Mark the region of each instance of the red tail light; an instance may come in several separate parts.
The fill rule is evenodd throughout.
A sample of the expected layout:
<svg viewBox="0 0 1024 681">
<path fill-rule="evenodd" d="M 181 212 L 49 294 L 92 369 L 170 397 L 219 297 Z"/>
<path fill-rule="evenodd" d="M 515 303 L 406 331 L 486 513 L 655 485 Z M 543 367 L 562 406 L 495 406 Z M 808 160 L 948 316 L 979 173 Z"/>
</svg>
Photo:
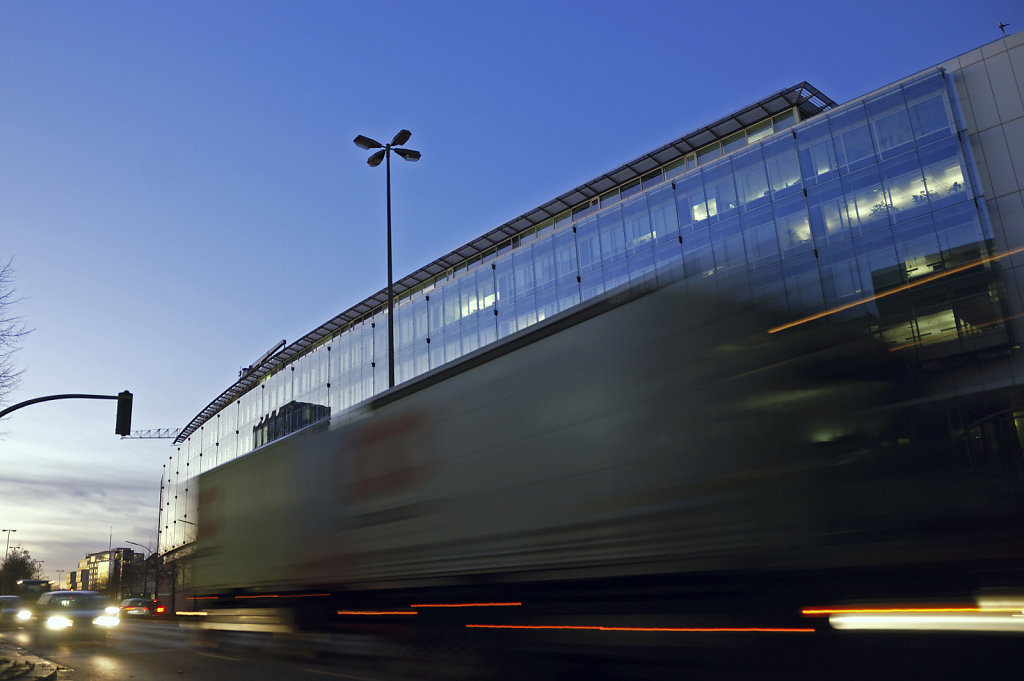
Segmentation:
<svg viewBox="0 0 1024 681">
<path fill-rule="evenodd" d="M 156 612 L 159 613 L 163 613 L 165 610 L 164 606 L 159 606 L 156 608 Z"/>
</svg>

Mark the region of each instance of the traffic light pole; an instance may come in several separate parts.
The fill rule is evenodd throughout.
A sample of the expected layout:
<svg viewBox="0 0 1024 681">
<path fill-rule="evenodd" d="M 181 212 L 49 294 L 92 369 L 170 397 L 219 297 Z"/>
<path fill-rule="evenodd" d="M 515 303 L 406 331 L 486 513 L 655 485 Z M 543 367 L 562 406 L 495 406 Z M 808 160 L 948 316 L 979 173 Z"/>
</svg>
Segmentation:
<svg viewBox="0 0 1024 681">
<path fill-rule="evenodd" d="M 0 418 L 20 408 L 42 402 L 63 399 L 93 399 L 118 400 L 115 430 L 115 434 L 125 436 L 130 434 L 130 429 L 133 395 L 128 391 L 123 391 L 117 395 L 71 394 L 52 395 L 31 399 L 12 406 L 0 411 Z"/>
</svg>

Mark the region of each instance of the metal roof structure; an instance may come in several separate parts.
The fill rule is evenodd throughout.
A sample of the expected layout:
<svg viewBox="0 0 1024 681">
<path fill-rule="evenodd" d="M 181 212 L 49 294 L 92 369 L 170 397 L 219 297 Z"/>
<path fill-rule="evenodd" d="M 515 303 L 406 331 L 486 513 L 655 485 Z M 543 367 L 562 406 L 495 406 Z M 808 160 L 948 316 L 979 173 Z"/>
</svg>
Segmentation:
<svg viewBox="0 0 1024 681">
<path fill-rule="evenodd" d="M 600 195 L 617 186 L 638 178 L 756 123 L 793 108 L 799 111 L 800 121 L 837 106 L 835 102 L 805 81 L 778 92 L 643 155 L 613 170 L 560 195 L 538 207 L 503 224 L 393 283 L 393 288 L 396 299 L 406 292 L 542 223 Z M 299 339 L 275 353 L 270 353 L 242 371 L 239 379 L 204 408 L 177 435 L 173 444 L 180 444 L 222 409 L 256 386 L 264 376 L 271 374 L 349 325 L 371 315 L 373 311 L 386 305 L 388 290 L 384 288 L 317 327 Z"/>
</svg>

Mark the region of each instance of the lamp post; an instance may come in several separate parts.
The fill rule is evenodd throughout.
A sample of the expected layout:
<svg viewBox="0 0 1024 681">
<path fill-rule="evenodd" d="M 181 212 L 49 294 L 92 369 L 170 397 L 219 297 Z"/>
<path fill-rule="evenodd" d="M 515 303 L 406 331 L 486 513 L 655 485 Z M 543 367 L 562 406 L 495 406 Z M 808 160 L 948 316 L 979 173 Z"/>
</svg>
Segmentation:
<svg viewBox="0 0 1024 681">
<path fill-rule="evenodd" d="M 5 554 L 4 562 L 6 563 L 8 557 L 10 546 L 10 533 L 18 531 L 15 529 L 2 529 L 1 531 L 7 533 L 7 538 Z"/>
<path fill-rule="evenodd" d="M 143 554 L 143 590 L 144 594 L 148 599 L 148 583 L 149 563 L 154 551 L 147 546 L 131 541 L 125 540 L 125 543 L 133 545 L 142 548 L 150 553 L 150 556 L 146 556 L 145 551 Z"/>
<path fill-rule="evenodd" d="M 421 152 L 409 149 L 398 148 L 409 140 L 411 136 L 411 131 L 402 129 L 393 138 L 390 143 L 384 144 L 359 134 L 354 140 L 354 144 L 363 149 L 380 149 L 367 159 L 367 163 L 372 167 L 378 166 L 382 160 L 386 160 L 387 194 L 387 259 L 388 281 L 388 355 L 389 389 L 395 386 L 394 352 L 393 287 L 392 258 L 391 217 L 390 166 L 390 154 L 392 150 L 406 161 L 415 162 L 421 158 Z"/>
<path fill-rule="evenodd" d="M 134 542 L 126 540 L 125 539 L 125 543 L 140 547 L 147 551 L 151 553 L 153 552 L 152 549 L 139 543 Z"/>
</svg>

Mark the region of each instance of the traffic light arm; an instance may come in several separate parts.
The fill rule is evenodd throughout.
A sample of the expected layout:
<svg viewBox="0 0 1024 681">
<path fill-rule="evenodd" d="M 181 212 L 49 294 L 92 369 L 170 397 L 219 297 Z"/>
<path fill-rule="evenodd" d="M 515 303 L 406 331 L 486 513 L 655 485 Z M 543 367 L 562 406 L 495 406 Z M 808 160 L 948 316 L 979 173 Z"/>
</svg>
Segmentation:
<svg viewBox="0 0 1024 681">
<path fill-rule="evenodd" d="M 122 435 L 130 435 L 130 429 L 133 395 L 128 391 L 123 391 L 117 395 L 70 394 L 52 395 L 31 399 L 12 406 L 0 411 L 0 418 L 20 408 L 42 402 L 63 399 L 91 399 L 118 400 L 115 434 Z"/>
</svg>

